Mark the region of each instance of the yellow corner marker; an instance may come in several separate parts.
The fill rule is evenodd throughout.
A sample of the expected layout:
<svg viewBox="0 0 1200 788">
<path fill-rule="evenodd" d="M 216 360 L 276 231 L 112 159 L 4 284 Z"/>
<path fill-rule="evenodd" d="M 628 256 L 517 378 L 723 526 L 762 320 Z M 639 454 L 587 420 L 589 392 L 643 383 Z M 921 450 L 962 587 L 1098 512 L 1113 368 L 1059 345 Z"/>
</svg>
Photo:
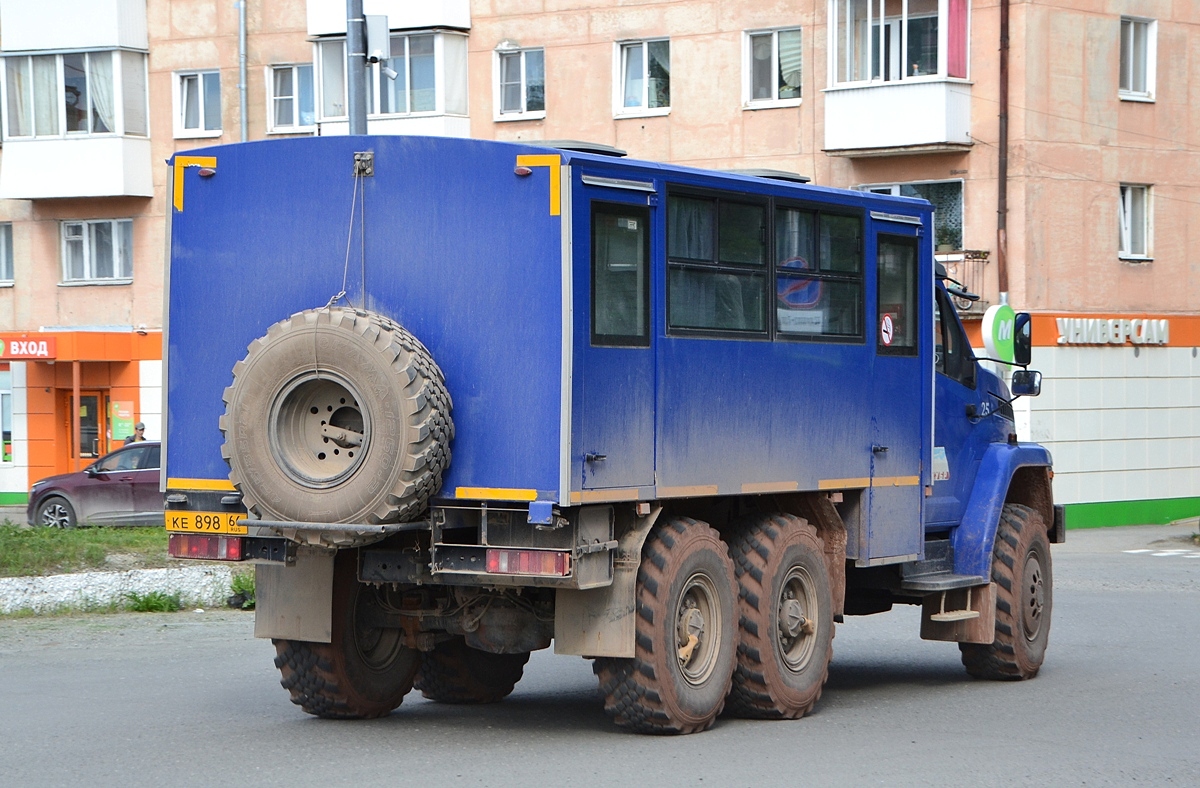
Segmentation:
<svg viewBox="0 0 1200 788">
<path fill-rule="evenodd" d="M 184 208 L 184 170 L 189 167 L 202 167 L 215 168 L 217 164 L 217 157 L 203 156 L 184 156 L 178 155 L 174 157 L 173 174 L 173 205 L 176 210 L 182 212 Z"/>
<path fill-rule="evenodd" d="M 537 499 L 537 491 L 532 489 L 492 488 L 474 487 L 457 487 L 455 497 L 459 499 L 494 500 L 517 501 L 533 501 Z"/>
<path fill-rule="evenodd" d="M 551 216 L 560 216 L 560 178 L 561 156 L 554 154 L 542 154 L 540 155 L 518 155 L 516 161 L 517 166 L 536 167 L 544 166 L 549 168 L 550 180 L 550 205 L 549 210 Z"/>
</svg>

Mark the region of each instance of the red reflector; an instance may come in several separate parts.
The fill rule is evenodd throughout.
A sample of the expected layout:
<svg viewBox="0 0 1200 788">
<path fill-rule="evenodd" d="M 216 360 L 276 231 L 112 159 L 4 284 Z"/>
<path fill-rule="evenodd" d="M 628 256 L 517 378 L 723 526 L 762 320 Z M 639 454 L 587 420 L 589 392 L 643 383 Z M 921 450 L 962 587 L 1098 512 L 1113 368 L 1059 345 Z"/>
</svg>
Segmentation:
<svg viewBox="0 0 1200 788">
<path fill-rule="evenodd" d="M 239 537 L 171 533 L 169 536 L 168 553 L 171 557 L 231 561 L 243 561 L 243 539 Z"/>
<path fill-rule="evenodd" d="M 568 553 L 555 551 L 502 549 L 488 549 L 486 553 L 485 572 L 498 574 L 557 576 L 567 576 L 570 571 L 570 558 Z"/>
</svg>

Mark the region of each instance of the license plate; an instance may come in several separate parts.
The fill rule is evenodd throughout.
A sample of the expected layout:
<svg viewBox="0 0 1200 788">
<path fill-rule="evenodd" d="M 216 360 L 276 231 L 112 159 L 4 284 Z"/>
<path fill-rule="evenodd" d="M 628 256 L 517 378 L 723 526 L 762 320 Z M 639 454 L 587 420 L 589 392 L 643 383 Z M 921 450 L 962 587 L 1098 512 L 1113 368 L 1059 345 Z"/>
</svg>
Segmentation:
<svg viewBox="0 0 1200 788">
<path fill-rule="evenodd" d="M 210 533 L 244 535 L 249 531 L 246 526 L 238 525 L 238 520 L 246 518 L 245 513 L 176 511 L 167 510 L 165 514 L 166 522 L 166 530 L 177 532 Z"/>
</svg>

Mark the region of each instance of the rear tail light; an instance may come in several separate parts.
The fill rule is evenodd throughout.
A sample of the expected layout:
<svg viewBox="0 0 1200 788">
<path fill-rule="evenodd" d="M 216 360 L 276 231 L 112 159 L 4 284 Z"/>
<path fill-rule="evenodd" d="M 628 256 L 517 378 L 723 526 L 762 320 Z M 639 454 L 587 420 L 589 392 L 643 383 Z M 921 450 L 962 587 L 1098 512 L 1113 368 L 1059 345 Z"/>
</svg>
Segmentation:
<svg viewBox="0 0 1200 788">
<path fill-rule="evenodd" d="M 487 573 L 496 574 L 556 576 L 567 576 L 570 571 L 570 554 L 565 552 L 536 550 L 498 549 L 487 549 L 485 567 Z"/>
<path fill-rule="evenodd" d="M 169 535 L 168 553 L 171 557 L 228 561 L 243 561 L 243 537 L 238 537 L 173 533 Z"/>
</svg>

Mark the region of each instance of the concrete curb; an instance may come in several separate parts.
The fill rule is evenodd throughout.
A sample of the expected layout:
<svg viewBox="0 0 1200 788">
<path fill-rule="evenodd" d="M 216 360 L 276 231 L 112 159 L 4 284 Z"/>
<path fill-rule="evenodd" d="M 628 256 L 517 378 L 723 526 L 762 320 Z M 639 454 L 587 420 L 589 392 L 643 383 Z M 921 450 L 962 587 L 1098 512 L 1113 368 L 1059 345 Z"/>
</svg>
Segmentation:
<svg viewBox="0 0 1200 788">
<path fill-rule="evenodd" d="M 128 594 L 146 595 L 154 591 L 179 595 L 185 606 L 222 606 L 231 594 L 232 571 L 229 566 L 205 566 L 136 570 L 116 572 L 88 572 L 38 577 L 0 578 L 0 613 L 13 613 L 27 610 L 36 613 L 46 613 L 64 609 L 83 610 L 107 607 L 126 603 Z"/>
</svg>

